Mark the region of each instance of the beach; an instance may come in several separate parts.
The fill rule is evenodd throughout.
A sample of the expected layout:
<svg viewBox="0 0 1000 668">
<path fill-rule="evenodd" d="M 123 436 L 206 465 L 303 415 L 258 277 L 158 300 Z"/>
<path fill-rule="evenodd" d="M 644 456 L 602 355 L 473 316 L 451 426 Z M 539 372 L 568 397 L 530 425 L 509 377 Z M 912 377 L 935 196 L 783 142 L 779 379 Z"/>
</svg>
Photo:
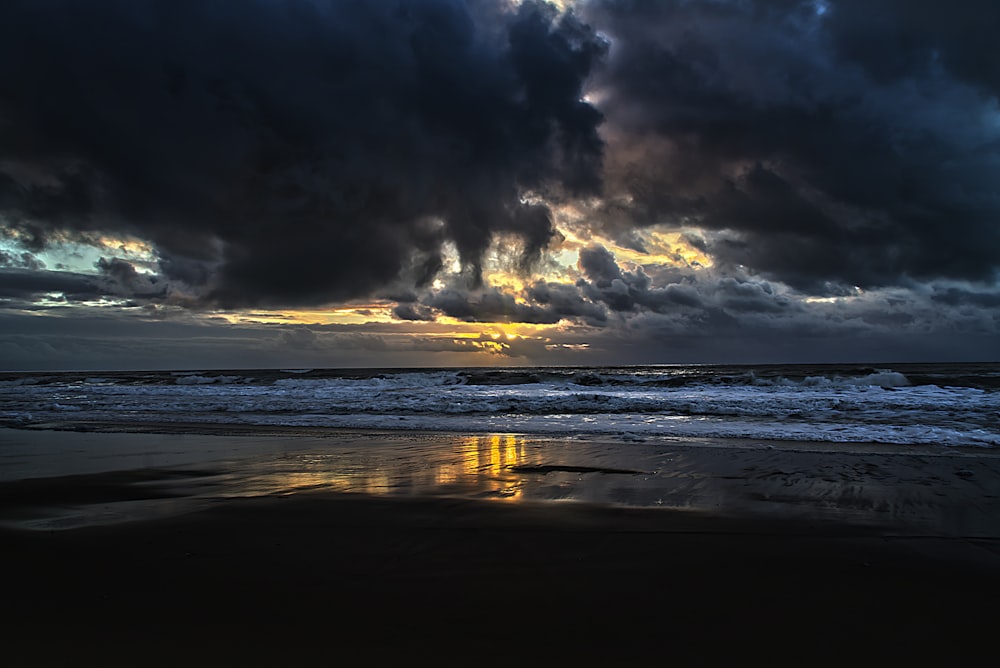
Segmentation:
<svg viewBox="0 0 1000 668">
<path fill-rule="evenodd" d="M 9 584 L 4 588 L 6 665 L 242 665 L 433 662 L 442 665 L 733 665 L 763 661 L 783 666 L 946 661 L 963 666 L 989 656 L 997 616 L 991 610 L 1000 588 L 1000 459 L 990 450 L 872 445 L 832 448 L 813 444 L 667 440 L 635 442 L 497 434 L 372 433 L 337 430 L 230 430 L 193 425 L 64 425 L 4 431 L 0 518 Z"/>
<path fill-rule="evenodd" d="M 1000 663 L 1000 0 L 884 0 L 253 0 L 0 0 L 0 668 L 409 667 L 633 666 L 983 668 Z"/>
</svg>

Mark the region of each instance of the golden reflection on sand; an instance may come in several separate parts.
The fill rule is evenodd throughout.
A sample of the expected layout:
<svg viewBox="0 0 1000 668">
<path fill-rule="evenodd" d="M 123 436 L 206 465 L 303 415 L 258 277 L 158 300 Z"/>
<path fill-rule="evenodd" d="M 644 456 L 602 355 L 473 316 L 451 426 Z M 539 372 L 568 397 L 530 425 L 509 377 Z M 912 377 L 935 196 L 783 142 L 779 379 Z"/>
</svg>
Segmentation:
<svg viewBox="0 0 1000 668">
<path fill-rule="evenodd" d="M 477 475 L 483 472 L 488 472 L 499 476 L 506 468 L 522 464 L 524 457 L 524 439 L 510 434 L 504 435 L 494 434 L 487 436 L 468 436 L 465 441 L 466 463 L 466 474 Z"/>
<path fill-rule="evenodd" d="M 389 476 L 377 473 L 363 477 L 340 474 L 334 472 L 318 469 L 275 474 L 274 479 L 265 478 L 257 481 L 250 489 L 243 489 L 251 495 L 259 494 L 263 490 L 267 493 L 275 493 L 275 490 L 285 493 L 318 489 L 335 492 L 377 494 L 386 492 L 390 486 Z"/>
<path fill-rule="evenodd" d="M 482 490 L 507 500 L 515 500 L 522 497 L 524 479 L 512 469 L 527 463 L 525 438 L 511 434 L 494 434 L 486 436 L 466 436 L 463 446 L 463 459 L 465 463 L 464 477 Z"/>
<path fill-rule="evenodd" d="M 430 444 L 422 440 L 419 447 L 407 441 L 374 443 L 327 456 L 316 456 L 315 452 L 301 454 L 287 453 L 278 461 L 259 460 L 234 476 L 240 481 L 228 486 L 227 496 L 280 495 L 312 490 L 379 495 L 435 495 L 452 493 L 515 500 L 522 497 L 525 475 L 517 472 L 516 467 L 540 463 L 540 455 L 528 447 L 524 437 L 512 434 L 485 434 L 454 438 L 444 437 Z"/>
<path fill-rule="evenodd" d="M 11 453 L 27 461 L 39 451 L 46 453 L 44 468 L 26 468 L 24 476 L 10 478 L 6 522 L 12 526 L 53 529 L 117 522 L 190 510 L 207 500 L 322 492 L 378 496 L 490 499 L 520 503 L 560 501 L 739 514 L 753 513 L 903 525 L 919 530 L 966 536 L 994 535 L 999 517 L 997 499 L 981 493 L 1000 479 L 1000 456 L 956 451 L 871 448 L 813 450 L 747 442 L 678 443 L 674 441 L 552 438 L 499 433 L 472 435 L 361 431 L 311 436 L 282 434 L 253 437 L 221 435 L 0 430 Z"/>
</svg>

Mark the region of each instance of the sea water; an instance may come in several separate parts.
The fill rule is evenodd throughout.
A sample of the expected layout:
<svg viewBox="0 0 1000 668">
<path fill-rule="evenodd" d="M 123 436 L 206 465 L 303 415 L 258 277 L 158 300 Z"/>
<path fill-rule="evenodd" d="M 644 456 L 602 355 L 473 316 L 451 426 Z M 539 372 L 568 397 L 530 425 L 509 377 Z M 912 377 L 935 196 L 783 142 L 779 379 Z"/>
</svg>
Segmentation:
<svg viewBox="0 0 1000 668">
<path fill-rule="evenodd" d="M 535 434 L 553 436 L 608 435 L 628 441 L 662 438 L 735 438 L 826 443 L 873 443 L 1000 447 L 1000 364 L 948 364 L 560 367 L 514 368 L 207 370 L 88 373 L 0 373 L 0 424 L 17 427 L 56 422 L 174 423 L 222 425 Z"/>
</svg>

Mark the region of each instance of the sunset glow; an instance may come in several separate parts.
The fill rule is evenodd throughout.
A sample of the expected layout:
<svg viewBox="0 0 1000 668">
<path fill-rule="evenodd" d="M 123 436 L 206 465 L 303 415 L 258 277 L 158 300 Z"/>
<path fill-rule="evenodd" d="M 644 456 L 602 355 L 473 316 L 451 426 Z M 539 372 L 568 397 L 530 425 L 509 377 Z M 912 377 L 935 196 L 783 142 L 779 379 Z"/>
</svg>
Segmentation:
<svg viewBox="0 0 1000 668">
<path fill-rule="evenodd" d="M 992 358 L 1000 348 L 1000 271 L 996 200 L 999 84 L 971 32 L 990 22 L 966 9 L 941 7 L 912 16 L 905 2 L 887 2 L 883 21 L 868 34 L 861 4 L 804 0 L 770 12 L 768 2 L 564 2 L 406 3 L 396 11 L 380 3 L 291 3 L 257 4 L 238 19 L 197 5 L 178 10 L 186 36 L 113 5 L 67 7 L 61 24 L 26 3 L 0 13 L 10 31 L 0 49 L 18 66 L 0 98 L 0 267 L 0 364 L 13 368 L 185 367 L 203 359 L 227 366 L 413 366 L 647 363 L 838 359 L 844 341 L 859 341 L 861 357 Z M 145 37 L 108 47 L 119 67 L 109 69 L 74 22 Z M 905 33 L 911 59 L 888 58 Z M 78 81 L 93 82 L 93 97 L 80 97 Z"/>
</svg>

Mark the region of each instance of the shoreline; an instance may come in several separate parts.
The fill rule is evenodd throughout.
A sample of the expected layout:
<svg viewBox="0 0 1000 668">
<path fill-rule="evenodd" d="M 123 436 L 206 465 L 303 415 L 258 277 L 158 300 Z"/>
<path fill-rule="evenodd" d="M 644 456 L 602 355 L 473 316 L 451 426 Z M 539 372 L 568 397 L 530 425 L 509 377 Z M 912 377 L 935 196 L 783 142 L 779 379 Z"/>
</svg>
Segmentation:
<svg viewBox="0 0 1000 668">
<path fill-rule="evenodd" d="M 591 442 L 624 444 L 648 443 L 672 446 L 747 449 L 779 449 L 792 452 L 866 453 L 941 456 L 1000 457 L 1000 449 L 989 446 L 951 446 L 865 441 L 810 441 L 768 438 L 675 436 L 667 434 L 635 434 L 627 432 L 510 432 L 461 430 L 457 431 L 404 428 L 325 427 L 319 426 L 231 424 L 212 422 L 182 421 L 151 421 L 117 422 L 90 420 L 62 420 L 21 424 L 0 424 L 0 431 L 49 431 L 83 433 L 185 435 L 248 437 L 331 438 L 351 437 L 375 439 L 452 439 L 473 436 L 511 436 L 541 442 Z"/>
<path fill-rule="evenodd" d="M 123 522 L 181 512 L 223 499 L 296 495 L 319 492 L 383 497 L 469 499 L 508 504 L 573 502 L 596 505 L 701 511 L 725 515 L 823 521 L 894 528 L 899 533 L 947 536 L 1000 536 L 1000 457 L 994 452 L 953 452 L 951 448 L 900 448 L 818 449 L 753 442 L 670 440 L 624 441 L 605 437 L 561 438 L 539 435 L 323 430 L 244 430 L 237 433 L 195 425 L 176 431 L 176 425 L 124 425 L 110 431 L 94 431 L 107 425 L 89 423 L 88 430 L 0 429 L 0 525 L 47 530 Z"/>
</svg>

